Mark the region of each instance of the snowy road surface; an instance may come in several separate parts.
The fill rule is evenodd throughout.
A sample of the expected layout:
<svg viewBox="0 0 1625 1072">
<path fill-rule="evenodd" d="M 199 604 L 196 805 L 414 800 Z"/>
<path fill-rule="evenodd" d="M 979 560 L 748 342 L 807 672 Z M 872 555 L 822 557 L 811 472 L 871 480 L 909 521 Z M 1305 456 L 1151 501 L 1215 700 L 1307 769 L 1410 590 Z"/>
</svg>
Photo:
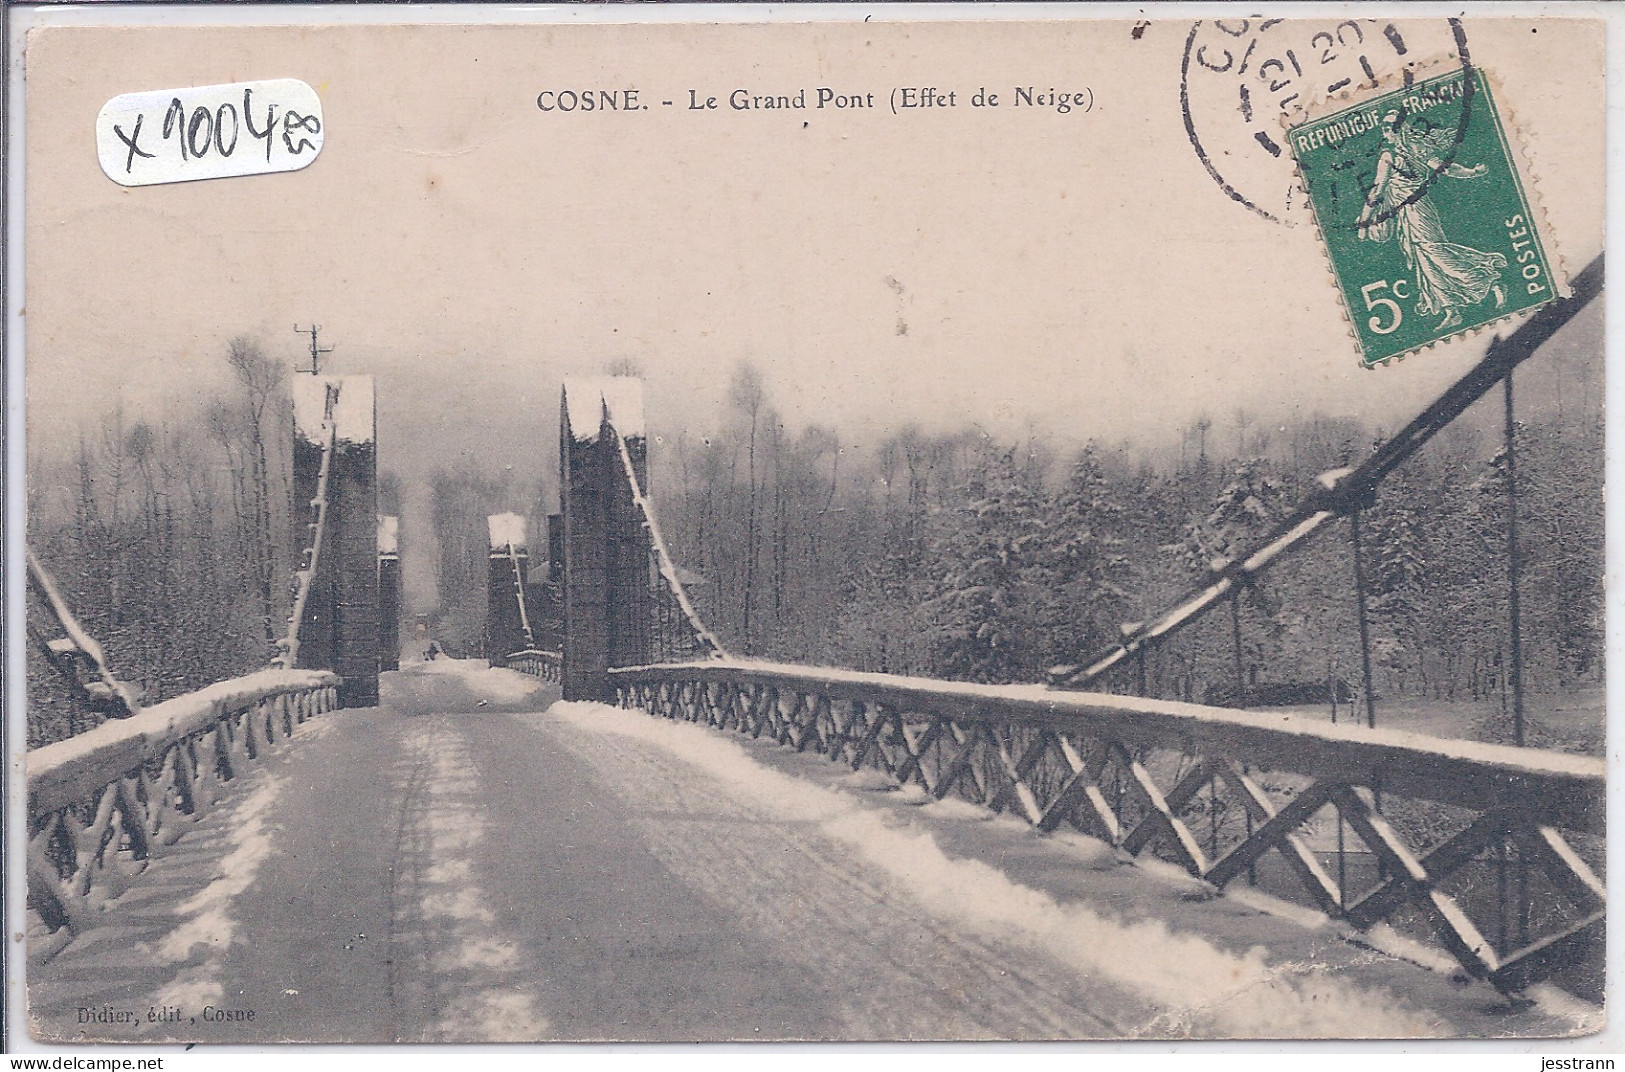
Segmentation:
<svg viewBox="0 0 1625 1072">
<path fill-rule="evenodd" d="M 318 718 L 108 908 L 107 922 L 30 974 L 30 1011 L 40 1038 L 232 1042 L 1018 1038 L 1554 1034 L 1581 1030 L 1599 1013 L 1552 991 L 1532 1010 L 1510 1016 L 1487 988 L 1455 981 L 1435 953 L 1400 961 L 1347 941 L 1325 919 L 1243 894 L 1208 900 L 1183 875 L 1123 863 L 1105 846 L 1078 836 L 1037 837 L 1016 821 L 880 786 L 819 758 L 597 705 L 557 704 L 555 688 L 480 663 L 439 661 L 385 676 L 384 707 Z"/>
</svg>

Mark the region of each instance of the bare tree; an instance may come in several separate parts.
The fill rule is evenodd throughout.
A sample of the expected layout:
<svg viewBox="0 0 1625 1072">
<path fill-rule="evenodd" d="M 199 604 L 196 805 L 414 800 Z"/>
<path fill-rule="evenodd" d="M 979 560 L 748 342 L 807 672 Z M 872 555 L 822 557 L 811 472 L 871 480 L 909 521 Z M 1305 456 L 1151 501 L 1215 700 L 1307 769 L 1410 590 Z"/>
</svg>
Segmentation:
<svg viewBox="0 0 1625 1072">
<path fill-rule="evenodd" d="M 757 484 L 756 461 L 757 439 L 765 393 L 759 373 L 752 365 L 746 363 L 739 366 L 730 385 L 729 398 L 743 424 L 747 425 L 747 513 L 741 628 L 747 652 L 753 649 L 752 612 L 755 578 L 758 562 L 758 514 L 761 489 Z"/>
<path fill-rule="evenodd" d="M 270 470 L 267 443 L 267 422 L 276 411 L 287 372 L 280 363 L 266 357 L 258 343 L 245 336 L 236 336 L 229 341 L 227 359 L 243 392 L 244 431 L 248 439 L 247 468 L 243 487 L 249 533 L 247 544 L 267 645 L 275 641 L 277 556 L 274 538 Z"/>
</svg>

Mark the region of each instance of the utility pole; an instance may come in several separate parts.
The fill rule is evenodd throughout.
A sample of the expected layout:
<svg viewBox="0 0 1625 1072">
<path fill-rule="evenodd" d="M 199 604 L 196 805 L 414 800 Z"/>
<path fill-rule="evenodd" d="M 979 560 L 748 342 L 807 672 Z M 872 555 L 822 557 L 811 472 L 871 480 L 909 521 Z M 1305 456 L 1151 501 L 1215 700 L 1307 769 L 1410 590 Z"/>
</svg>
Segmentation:
<svg viewBox="0 0 1625 1072">
<path fill-rule="evenodd" d="M 294 328 L 295 333 L 310 335 L 310 354 L 311 364 L 309 369 L 295 369 L 300 372 L 308 372 L 313 376 L 319 374 L 319 365 L 320 355 L 332 352 L 333 347 L 319 347 L 317 337 L 319 330 L 319 326 L 314 324 L 308 329 L 302 329 L 296 324 Z"/>
</svg>

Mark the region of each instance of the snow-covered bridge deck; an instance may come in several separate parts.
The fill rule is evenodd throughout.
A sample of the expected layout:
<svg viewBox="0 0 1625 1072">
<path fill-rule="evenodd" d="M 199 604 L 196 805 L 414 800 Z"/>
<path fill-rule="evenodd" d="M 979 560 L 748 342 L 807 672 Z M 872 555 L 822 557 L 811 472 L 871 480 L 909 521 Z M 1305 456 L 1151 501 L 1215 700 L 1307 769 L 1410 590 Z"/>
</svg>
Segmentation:
<svg viewBox="0 0 1625 1072">
<path fill-rule="evenodd" d="M 598 705 L 557 704 L 553 686 L 476 663 L 437 661 L 385 675 L 383 707 L 331 712 L 301 724 L 288 747 L 267 753 L 223 802 L 98 910 L 98 923 L 30 973 L 30 1014 L 40 1038 L 151 1041 L 355 1040 L 1066 1038 L 1172 1036 L 1478 1036 L 1570 1033 L 1599 1025 L 1601 1012 L 1549 987 L 1532 987 L 1535 1006 L 1513 1012 L 1488 984 L 1467 981 L 1448 957 L 1394 941 L 1385 955 L 1322 916 L 1236 887 L 1220 898 L 1174 867 L 1129 860 L 1103 843 L 1074 834 L 1037 835 L 1025 822 L 926 794 L 771 743 Z"/>
</svg>

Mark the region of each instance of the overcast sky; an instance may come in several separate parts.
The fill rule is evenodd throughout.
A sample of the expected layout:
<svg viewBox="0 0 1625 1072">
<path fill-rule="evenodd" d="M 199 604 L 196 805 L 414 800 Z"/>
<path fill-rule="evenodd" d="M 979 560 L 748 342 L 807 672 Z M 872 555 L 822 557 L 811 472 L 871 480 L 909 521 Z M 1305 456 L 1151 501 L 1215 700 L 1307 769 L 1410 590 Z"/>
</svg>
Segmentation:
<svg viewBox="0 0 1625 1072">
<path fill-rule="evenodd" d="M 1452 343 L 1377 372 L 1361 371 L 1319 240 L 1300 203 L 1287 206 L 1291 164 L 1263 156 L 1234 99 L 1244 82 L 1263 100 L 1285 66 L 1254 82 L 1195 70 L 1188 91 L 1193 124 L 1220 176 L 1285 222 L 1272 221 L 1227 196 L 1194 150 L 1181 107 L 1181 68 L 1192 23 L 1168 20 L 1134 33 L 1133 23 L 783 26 L 48 30 L 29 40 L 27 75 L 27 348 L 31 437 L 59 436 L 118 395 L 140 412 L 224 381 L 225 340 L 246 332 L 292 364 L 304 344 L 292 325 L 321 324 L 334 371 L 377 376 L 382 464 L 418 486 L 431 467 L 465 456 L 482 467 L 552 468 L 559 380 L 629 358 L 646 372 L 652 431 L 710 430 L 736 364 L 754 360 L 790 423 L 820 422 L 858 443 L 909 422 L 941 428 L 971 421 L 1014 436 L 1031 422 L 1074 438 L 1165 440 L 1202 410 L 1222 418 L 1243 405 L 1269 418 L 1319 410 L 1391 423 L 1409 415 L 1478 357 L 1484 338 Z M 92 122 L 107 99 L 128 91 L 294 76 L 316 88 L 326 113 L 326 146 L 314 166 L 295 173 L 126 190 L 99 171 Z M 1474 62 L 1490 70 L 1529 154 L 1552 238 L 1573 272 L 1602 249 L 1603 78 L 1600 24 L 1469 21 Z M 872 110 L 733 111 L 728 93 L 813 93 L 820 85 L 875 98 Z M 541 90 L 636 87 L 648 111 L 566 115 L 537 109 Z M 1015 86 L 1089 93 L 1089 110 L 1013 106 Z M 893 87 L 954 89 L 957 106 L 891 113 Z M 1413 56 L 1451 45 L 1443 23 L 1399 24 Z M 1308 26 L 1264 39 L 1265 49 L 1311 56 Z M 1379 69 L 1400 63 L 1367 23 L 1359 45 Z M 689 89 L 720 98 L 715 112 L 686 109 Z M 1000 108 L 970 107 L 979 86 L 1001 94 Z"/>
</svg>

